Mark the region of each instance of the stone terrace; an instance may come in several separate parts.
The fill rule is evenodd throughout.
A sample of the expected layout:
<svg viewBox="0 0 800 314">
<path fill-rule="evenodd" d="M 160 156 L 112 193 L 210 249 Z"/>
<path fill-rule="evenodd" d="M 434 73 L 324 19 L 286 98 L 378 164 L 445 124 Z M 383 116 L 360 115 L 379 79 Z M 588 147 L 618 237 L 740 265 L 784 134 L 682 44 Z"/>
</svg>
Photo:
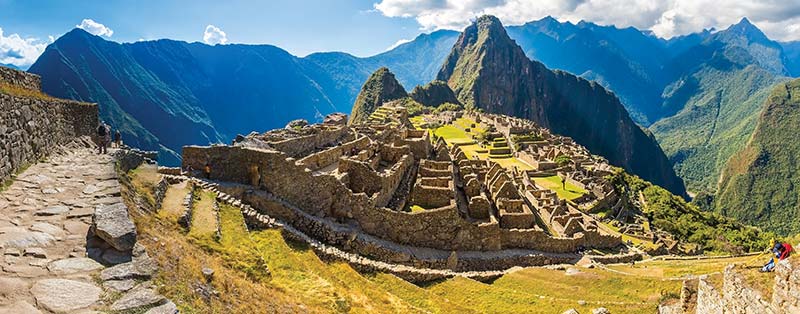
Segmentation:
<svg viewBox="0 0 800 314">
<path fill-rule="evenodd" d="M 554 236 L 538 225 L 533 206 L 521 191 L 523 172 L 510 171 L 492 163 L 482 163 L 469 160 L 457 149 L 446 150 L 446 144 L 440 141 L 433 145 L 427 131 L 413 130 L 401 108 L 392 108 L 392 113 L 380 122 L 350 126 L 329 122 L 312 125 L 299 121 L 293 122 L 284 129 L 239 138 L 233 146 L 185 147 L 183 151 L 183 169 L 202 169 L 207 164 L 211 165 L 210 179 L 239 187 L 226 191 L 261 213 L 278 218 L 320 241 L 341 247 L 354 253 L 377 257 L 381 261 L 438 268 L 443 267 L 465 271 L 540 264 L 542 259 L 523 258 L 544 253 L 574 253 L 585 247 L 612 248 L 622 245 L 619 237 L 603 234 L 584 224 L 566 237 Z M 476 252 L 496 251 L 492 264 Z M 362 238 L 371 239 L 371 245 L 354 245 L 353 240 Z M 475 256 L 472 260 L 460 261 L 449 256 Z M 387 124 L 386 119 L 397 119 L 396 123 Z M 202 176 L 200 170 L 189 175 Z M 430 250 L 422 255 L 417 249 Z"/>
</svg>

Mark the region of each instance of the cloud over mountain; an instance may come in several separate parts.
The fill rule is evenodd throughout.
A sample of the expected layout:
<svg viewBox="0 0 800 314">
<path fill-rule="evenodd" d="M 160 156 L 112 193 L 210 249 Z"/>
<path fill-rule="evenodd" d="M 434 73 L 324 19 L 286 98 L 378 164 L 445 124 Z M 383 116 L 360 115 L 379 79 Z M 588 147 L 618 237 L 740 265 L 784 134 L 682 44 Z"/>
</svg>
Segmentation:
<svg viewBox="0 0 800 314">
<path fill-rule="evenodd" d="M 507 24 L 521 24 L 550 15 L 572 22 L 587 20 L 602 24 L 611 24 L 623 27 L 632 26 L 642 29 L 652 29 L 656 35 L 667 38 L 699 31 L 709 27 L 723 28 L 738 21 L 743 17 L 747 17 L 772 38 L 783 41 L 800 40 L 800 1 L 768 0 L 567 0 L 542 0 L 536 1 L 512 0 L 382 0 L 373 7 L 387 17 L 414 18 L 424 30 L 441 29 L 452 29 L 459 30 L 469 24 L 471 19 L 484 14 L 495 15 Z"/>
<path fill-rule="evenodd" d="M 111 37 L 114 33 L 112 29 L 106 26 L 91 19 L 85 19 L 78 25 L 75 27 L 80 28 L 94 35 L 100 36 Z"/>
<path fill-rule="evenodd" d="M 205 29 L 203 39 L 205 43 L 210 45 L 223 44 L 227 44 L 227 37 L 226 33 L 219 28 L 213 25 L 208 24 Z"/>
</svg>

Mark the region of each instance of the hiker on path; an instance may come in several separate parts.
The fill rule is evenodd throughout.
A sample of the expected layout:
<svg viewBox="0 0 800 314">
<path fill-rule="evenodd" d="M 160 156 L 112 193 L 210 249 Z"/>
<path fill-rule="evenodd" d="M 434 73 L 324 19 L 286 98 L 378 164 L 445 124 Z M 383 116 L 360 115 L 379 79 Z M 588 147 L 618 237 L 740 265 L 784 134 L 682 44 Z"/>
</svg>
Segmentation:
<svg viewBox="0 0 800 314">
<path fill-rule="evenodd" d="M 772 253 L 776 256 L 772 258 L 767 264 L 762 267 L 761 272 L 769 272 L 773 271 L 775 266 L 776 266 L 776 262 L 784 260 L 789 257 L 793 249 L 789 243 L 776 243 L 773 248 Z"/>
<path fill-rule="evenodd" d="M 207 162 L 204 167 L 203 169 L 204 175 L 206 179 L 210 179 L 211 171 L 211 167 L 210 163 Z"/>
<path fill-rule="evenodd" d="M 114 141 L 116 148 L 121 148 L 121 132 L 117 129 L 114 134 Z"/>
<path fill-rule="evenodd" d="M 97 133 L 99 140 L 98 154 L 106 154 L 108 146 L 111 140 L 110 130 L 110 126 L 103 121 L 98 125 Z"/>
</svg>

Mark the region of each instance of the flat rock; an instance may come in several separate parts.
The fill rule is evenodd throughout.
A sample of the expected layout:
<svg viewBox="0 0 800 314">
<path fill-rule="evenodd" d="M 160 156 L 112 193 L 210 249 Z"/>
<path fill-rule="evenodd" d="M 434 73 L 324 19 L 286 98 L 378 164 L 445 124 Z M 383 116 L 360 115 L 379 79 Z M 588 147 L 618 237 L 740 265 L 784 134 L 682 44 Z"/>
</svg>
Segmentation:
<svg viewBox="0 0 800 314">
<path fill-rule="evenodd" d="M 152 308 L 146 312 L 144 313 L 147 314 L 175 314 L 179 313 L 177 306 L 171 301 L 168 301 L 168 302 L 162 305 Z"/>
<path fill-rule="evenodd" d="M 36 266 L 21 264 L 14 264 L 12 265 L 7 265 L 3 266 L 3 271 L 14 274 L 17 276 L 25 278 L 31 278 L 44 276 L 48 273 L 46 269 Z"/>
<path fill-rule="evenodd" d="M 93 215 L 94 213 L 94 209 L 90 207 L 80 207 L 82 208 L 77 208 L 70 210 L 67 214 L 67 218 L 76 218 L 89 217 Z"/>
<path fill-rule="evenodd" d="M 77 257 L 75 258 L 68 258 L 55 261 L 51 262 L 47 267 L 50 272 L 61 275 L 64 274 L 71 274 L 81 272 L 89 272 L 97 270 L 104 268 L 104 266 L 97 262 L 89 258 L 81 257 Z"/>
<path fill-rule="evenodd" d="M 83 236 L 87 235 L 88 231 L 90 227 L 89 224 L 83 222 L 78 220 L 69 220 L 64 222 L 64 228 L 68 232 L 73 235 L 79 235 Z M 92 215 L 94 210 L 92 208 Z"/>
<path fill-rule="evenodd" d="M 113 197 L 107 197 L 99 198 L 95 200 L 92 201 L 93 204 L 100 205 L 108 205 L 112 204 L 121 203 L 123 202 L 123 199 L 120 197 L 111 196 Z"/>
<path fill-rule="evenodd" d="M 132 249 L 136 241 L 136 233 L 135 226 L 128 214 L 126 206 L 121 203 L 103 206 L 98 206 L 93 217 L 93 224 L 96 235 L 104 240 L 118 250 L 125 251 Z"/>
<path fill-rule="evenodd" d="M 61 279 L 44 279 L 35 283 L 31 290 L 31 292 L 39 305 L 49 311 L 59 313 L 68 312 L 89 307 L 99 301 L 102 289 L 92 284 L 73 280 Z"/>
<path fill-rule="evenodd" d="M 125 292 L 131 290 L 136 285 L 136 281 L 132 279 L 125 280 L 110 280 L 103 282 L 103 287 L 107 289 L 113 290 L 119 292 Z"/>
<path fill-rule="evenodd" d="M 24 280 L 19 278 L 13 277 L 0 277 L 0 297 L 7 297 L 17 293 L 25 292 L 29 288 L 29 284 Z"/>
<path fill-rule="evenodd" d="M 7 306 L 0 306 L 0 313 L 26 314 L 43 314 L 37 308 L 27 302 L 22 300 L 19 300 Z"/>
<path fill-rule="evenodd" d="M 166 298 L 150 288 L 138 288 L 140 289 L 135 289 L 129 292 L 111 305 L 110 309 L 113 311 L 122 311 L 135 310 L 158 305 L 162 305 L 166 302 Z"/>
<path fill-rule="evenodd" d="M 31 225 L 30 230 L 35 231 L 46 233 L 55 237 L 64 235 L 64 230 L 61 228 L 52 224 L 45 222 L 38 222 Z"/>
<path fill-rule="evenodd" d="M 54 206 L 51 206 L 44 209 L 40 210 L 35 213 L 38 216 L 48 216 L 57 215 L 65 213 L 69 211 L 69 207 L 62 205 L 58 205 Z"/>
<path fill-rule="evenodd" d="M 85 187 L 82 191 L 82 193 L 89 195 L 94 194 L 103 189 L 99 187 L 98 186 L 93 184 L 94 185 L 89 185 Z"/>
<path fill-rule="evenodd" d="M 136 259 L 132 262 L 117 265 L 107 268 L 100 273 L 100 277 L 103 281 L 112 280 L 137 279 L 148 279 L 155 273 L 157 265 L 148 257 L 144 257 Z"/>
<path fill-rule="evenodd" d="M 32 247 L 30 248 L 26 248 L 24 251 L 23 256 L 29 256 L 37 258 L 46 258 L 47 254 L 45 250 L 41 248 L 36 247 Z"/>
<path fill-rule="evenodd" d="M 10 232 L 0 234 L 0 246 L 9 247 L 14 247 L 22 249 L 30 247 L 46 247 L 52 245 L 55 240 L 53 236 L 46 233 L 35 231 L 12 231 Z"/>
</svg>

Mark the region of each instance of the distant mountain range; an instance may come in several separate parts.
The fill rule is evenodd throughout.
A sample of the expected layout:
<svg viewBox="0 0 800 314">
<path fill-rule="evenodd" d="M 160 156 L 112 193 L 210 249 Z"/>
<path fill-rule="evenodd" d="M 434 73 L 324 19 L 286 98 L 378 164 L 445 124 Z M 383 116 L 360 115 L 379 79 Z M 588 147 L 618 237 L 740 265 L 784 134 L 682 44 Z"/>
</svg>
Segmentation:
<svg viewBox="0 0 800 314">
<path fill-rule="evenodd" d="M 177 151 L 183 144 L 230 141 L 236 134 L 279 127 L 297 117 L 316 122 L 325 114 L 335 111 L 349 112 L 362 85 L 369 75 L 382 66 L 388 67 L 407 90 L 434 79 L 460 34 L 453 31 L 440 31 L 421 35 L 412 41 L 373 57 L 361 58 L 340 52 L 316 53 L 303 58 L 296 57 L 277 47 L 266 45 L 208 45 L 165 40 L 121 44 L 110 42 L 76 29 L 57 39 L 28 71 L 43 75 L 43 89 L 52 95 L 101 103 L 101 116 L 121 128 L 128 143 L 145 148 L 160 150 L 165 164 L 177 164 Z M 678 174 L 692 191 L 716 192 L 719 173 L 734 153 L 742 148 L 753 131 L 762 103 L 772 86 L 800 73 L 800 44 L 773 42 L 746 19 L 722 31 L 709 30 L 665 40 L 634 28 L 619 28 L 586 22 L 563 23 L 549 17 L 522 25 L 506 27 L 507 33 L 528 57 L 551 69 L 560 69 L 598 83 L 615 94 L 636 123 L 649 129 L 658 141 Z"/>
</svg>

